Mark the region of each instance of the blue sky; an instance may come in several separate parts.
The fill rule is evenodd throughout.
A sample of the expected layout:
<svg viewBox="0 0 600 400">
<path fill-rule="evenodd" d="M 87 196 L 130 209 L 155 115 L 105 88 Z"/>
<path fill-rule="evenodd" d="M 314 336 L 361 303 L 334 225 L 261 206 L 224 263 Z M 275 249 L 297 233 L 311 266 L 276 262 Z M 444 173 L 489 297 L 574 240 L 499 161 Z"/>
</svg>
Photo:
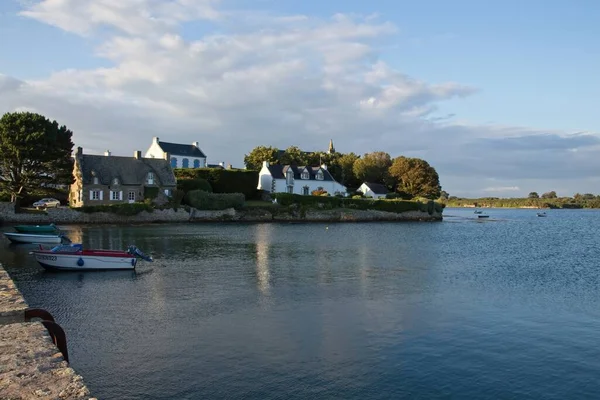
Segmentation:
<svg viewBox="0 0 600 400">
<path fill-rule="evenodd" d="M 270 17 L 303 15 L 310 22 L 298 28 L 308 33 L 312 26 L 329 24 L 333 15 L 340 14 L 376 24 L 390 24 L 395 31 L 355 39 L 369 48 L 369 54 L 352 60 L 356 68 L 371 63 L 381 62 L 398 73 L 429 85 L 453 83 L 473 89 L 469 94 L 454 92 L 421 102 L 435 109 L 419 118 L 425 121 L 452 114 L 451 121 L 459 126 L 468 125 L 470 130 L 460 134 L 460 141 L 482 129 L 482 138 L 497 134 L 499 127 L 510 127 L 510 137 L 552 133 L 558 138 L 583 131 L 595 138 L 600 126 L 595 116 L 596 94 L 600 92 L 600 84 L 595 75 L 599 69 L 600 3 L 589 1 L 518 1 L 488 2 L 471 0 L 445 1 L 400 1 L 384 0 L 362 1 L 264 0 L 253 2 L 222 0 L 215 7 L 221 15 L 217 18 L 199 18 L 179 21 L 170 33 L 180 35 L 183 41 L 191 43 L 217 34 L 230 39 L 272 29 Z M 0 1 L 0 37 L 9 38 L 0 42 L 0 74 L 26 83 L 43 81 L 62 71 L 90 71 L 115 68 L 119 62 L 98 54 L 102 46 L 123 35 L 116 24 L 90 24 L 90 31 L 84 34 L 60 21 L 50 11 L 27 16 L 17 15 L 28 8 L 15 1 Z M 513 176 L 490 176 L 486 178 L 499 182 L 499 189 L 506 188 L 505 195 L 527 192 L 523 185 L 547 185 L 549 191 L 564 187 L 565 191 L 584 190 L 584 183 L 552 182 L 541 173 L 524 176 L 520 182 Z M 468 172 L 446 172 L 439 170 L 459 193 L 485 195 L 486 186 L 478 188 L 458 183 L 468 178 Z M 451 165 L 453 161 L 442 159 L 442 149 L 421 149 L 422 157 L 430 156 L 441 165 Z M 224 146 L 214 146 L 215 158 L 229 157 L 236 164 L 249 149 L 240 148 L 238 157 L 227 154 Z M 431 140 L 439 140 L 447 126 L 436 127 Z M 130 86 L 119 86 L 120 95 L 136 97 L 139 93 L 127 92 Z M 352 151 L 362 153 L 358 132 Z M 265 17 L 265 28 L 259 22 L 249 23 L 250 17 Z M 149 33 L 141 31 L 131 35 L 147 41 Z M 535 158 L 544 154 L 526 154 L 533 159 L 526 168 L 535 168 Z M 456 145 L 456 151 L 465 152 L 463 159 L 471 157 L 464 146 Z M 333 130 L 328 136 L 336 135 L 336 141 L 343 143 L 344 138 Z M 303 58 L 297 54 L 307 47 L 299 47 L 293 51 L 295 59 Z M 307 51 L 305 59 L 324 56 L 321 52 L 310 55 Z M 99 84 L 85 84 L 86 90 L 97 89 Z M 65 9 L 60 12 L 73 12 L 72 17 L 82 19 L 73 10 Z M 277 138 L 280 147 L 291 141 Z M 381 132 L 382 137 L 393 137 L 392 132 Z M 565 149 L 563 162 L 569 162 L 569 156 Z M 300 132 L 312 123 L 306 120 Z M 27 101 L 21 99 L 22 107 L 28 108 Z M 448 141 L 459 140 L 450 134 Z M 545 191 L 543 186 L 532 190 Z M 304 46 L 316 46 L 313 41 Z M 400 143 L 391 148 L 403 148 Z M 291 131 L 290 138 L 298 137 Z"/>
</svg>

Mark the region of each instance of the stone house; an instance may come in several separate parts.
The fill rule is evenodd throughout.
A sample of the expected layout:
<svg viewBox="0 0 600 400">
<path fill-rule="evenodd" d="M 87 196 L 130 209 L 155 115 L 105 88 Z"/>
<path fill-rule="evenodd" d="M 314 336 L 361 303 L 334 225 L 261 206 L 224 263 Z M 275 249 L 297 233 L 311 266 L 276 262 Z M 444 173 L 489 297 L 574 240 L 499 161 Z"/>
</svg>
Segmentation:
<svg viewBox="0 0 600 400">
<path fill-rule="evenodd" d="M 191 144 L 180 144 L 161 141 L 158 137 L 154 137 L 151 145 L 145 155 L 146 158 L 169 159 L 172 168 L 203 168 L 207 167 L 207 158 L 205 154 L 200 148 L 198 141 Z"/>
<path fill-rule="evenodd" d="M 266 191 L 272 193 L 288 193 L 304 195 L 309 195 L 316 190 L 324 190 L 331 195 L 338 194 L 346 194 L 347 190 L 345 186 L 337 182 L 329 172 L 325 164 L 318 166 L 272 165 L 265 161 L 259 175 L 259 180 L 257 189 Z"/>
<path fill-rule="evenodd" d="M 89 205 L 109 205 L 123 203 L 143 202 L 147 191 L 155 196 L 159 195 L 169 197 L 176 188 L 176 180 L 168 159 L 168 154 L 162 159 L 142 158 L 141 151 L 135 151 L 133 157 L 114 156 L 108 151 L 103 155 L 93 155 L 83 154 L 82 148 L 78 147 L 74 159 L 74 177 L 75 181 L 70 187 L 70 206 L 79 207 Z"/>
</svg>

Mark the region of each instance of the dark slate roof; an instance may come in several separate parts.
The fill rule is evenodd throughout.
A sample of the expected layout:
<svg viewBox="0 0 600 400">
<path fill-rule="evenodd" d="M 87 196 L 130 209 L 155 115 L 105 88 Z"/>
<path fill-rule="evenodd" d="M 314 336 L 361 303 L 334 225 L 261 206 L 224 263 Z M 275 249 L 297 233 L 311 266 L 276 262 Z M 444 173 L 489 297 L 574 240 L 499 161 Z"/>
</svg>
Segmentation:
<svg viewBox="0 0 600 400">
<path fill-rule="evenodd" d="M 365 184 L 373 193 L 382 195 L 384 194 L 388 194 L 388 190 L 387 189 L 384 185 L 375 183 L 371 183 L 365 182 Z"/>
<path fill-rule="evenodd" d="M 308 169 L 310 180 L 316 180 L 316 174 L 321 168 L 324 175 L 324 181 L 335 181 L 329 171 L 318 166 L 309 166 L 281 165 L 275 164 L 268 167 L 271 174 L 274 179 L 284 179 L 288 169 L 292 170 L 294 174 L 294 179 L 301 180 L 301 174 L 304 169 Z"/>
<path fill-rule="evenodd" d="M 91 184 L 93 178 L 92 171 L 94 171 L 102 184 L 106 185 L 110 185 L 115 178 L 118 178 L 120 184 L 129 185 L 140 185 L 145 184 L 148 172 L 153 172 L 160 185 L 165 186 L 176 186 L 176 180 L 169 162 L 163 159 L 145 158 L 136 159 L 132 157 L 90 155 L 84 154 L 80 156 L 83 182 L 86 184 Z"/>
<path fill-rule="evenodd" d="M 179 144 L 160 141 L 158 143 L 161 149 L 165 152 L 172 156 L 180 156 L 197 157 L 201 157 L 206 158 L 205 154 L 201 150 L 195 146 L 191 144 Z"/>
</svg>

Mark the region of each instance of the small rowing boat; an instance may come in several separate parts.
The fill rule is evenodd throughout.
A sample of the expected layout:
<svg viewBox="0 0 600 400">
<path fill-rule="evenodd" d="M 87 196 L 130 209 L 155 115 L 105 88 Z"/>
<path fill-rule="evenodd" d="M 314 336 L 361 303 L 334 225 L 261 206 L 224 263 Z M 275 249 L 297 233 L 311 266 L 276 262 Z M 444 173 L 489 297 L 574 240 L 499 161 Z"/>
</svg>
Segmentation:
<svg viewBox="0 0 600 400">
<path fill-rule="evenodd" d="M 537 213 L 537 216 L 540 217 L 545 217 L 547 216 L 545 212 L 540 212 L 542 213 Z"/>
<path fill-rule="evenodd" d="M 43 249 L 40 245 L 40 249 L 30 252 L 41 266 L 46 269 L 53 270 L 71 270 L 75 271 L 96 270 L 128 270 L 135 269 L 138 259 L 153 262 L 152 257 L 146 255 L 134 246 L 129 246 L 127 250 L 84 250 L 81 244 L 72 244 L 68 245 L 60 245 L 50 249 Z"/>
<path fill-rule="evenodd" d="M 489 215 L 478 215 L 478 218 L 489 218 Z"/>
<path fill-rule="evenodd" d="M 20 225 L 14 226 L 15 230 L 20 233 L 54 233 L 58 231 L 58 228 L 52 223 L 48 225 Z"/>
<path fill-rule="evenodd" d="M 27 243 L 56 244 L 61 243 L 64 237 L 63 235 L 55 234 L 46 234 L 16 233 L 7 232 L 3 234 L 12 242 L 15 243 Z"/>
</svg>

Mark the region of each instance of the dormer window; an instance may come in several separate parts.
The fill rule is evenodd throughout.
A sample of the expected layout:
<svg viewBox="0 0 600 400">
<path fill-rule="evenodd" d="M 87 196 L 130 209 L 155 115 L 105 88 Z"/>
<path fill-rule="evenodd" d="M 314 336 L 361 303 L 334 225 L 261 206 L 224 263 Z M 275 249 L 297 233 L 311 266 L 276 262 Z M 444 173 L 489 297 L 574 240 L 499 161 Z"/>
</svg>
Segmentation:
<svg viewBox="0 0 600 400">
<path fill-rule="evenodd" d="M 97 177 L 93 177 L 93 184 L 98 185 L 99 183 L 99 178 Z"/>
<path fill-rule="evenodd" d="M 147 176 L 147 183 L 151 185 L 154 184 L 154 174 L 153 172 L 149 172 Z"/>
<path fill-rule="evenodd" d="M 301 175 L 301 179 L 306 179 L 306 180 L 310 179 L 310 175 L 309 175 L 308 171 L 304 170 L 306 171 L 303 171 Z"/>
<path fill-rule="evenodd" d="M 118 178 L 114 178 L 112 184 L 114 185 L 118 185 L 119 183 L 119 182 Z"/>
<path fill-rule="evenodd" d="M 324 175 L 322 170 L 319 170 L 316 174 L 316 179 L 319 180 L 324 180 Z"/>
</svg>

